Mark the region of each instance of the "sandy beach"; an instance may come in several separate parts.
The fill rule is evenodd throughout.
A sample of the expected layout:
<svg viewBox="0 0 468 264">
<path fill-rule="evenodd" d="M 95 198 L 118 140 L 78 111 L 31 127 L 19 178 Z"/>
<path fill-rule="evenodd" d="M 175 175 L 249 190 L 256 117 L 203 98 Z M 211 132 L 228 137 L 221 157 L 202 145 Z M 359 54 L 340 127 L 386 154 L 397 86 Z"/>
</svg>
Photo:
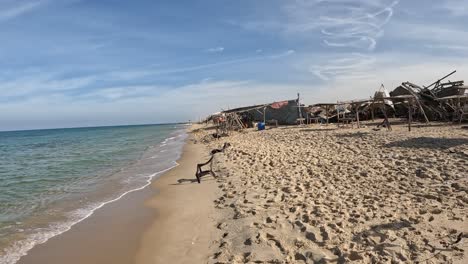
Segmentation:
<svg viewBox="0 0 468 264">
<path fill-rule="evenodd" d="M 221 217 L 218 226 L 224 234 L 216 240 L 209 263 L 451 263 L 466 263 L 466 258 L 468 226 L 466 222 L 467 211 L 468 131 L 457 126 L 437 125 L 415 128 L 409 133 L 404 125 L 395 125 L 392 131 L 372 131 L 373 126 L 359 129 L 336 129 L 335 125 L 323 126 L 286 127 L 262 131 L 251 130 L 207 143 L 212 148 L 219 147 L 220 142 L 229 142 L 232 146 L 222 157 L 222 161 L 218 164 L 219 184 L 222 194 L 214 203 Z M 198 139 L 208 139 L 201 132 Z"/>
<path fill-rule="evenodd" d="M 18 263 L 24 264 L 35 263 L 268 263 L 466 263 L 468 225 L 466 224 L 467 210 L 468 131 L 456 126 L 437 125 L 416 127 L 409 133 L 404 125 L 394 125 L 392 131 L 373 131 L 373 126 L 357 129 L 338 129 L 333 125 L 290 126 L 258 131 L 251 129 L 240 132 L 231 132 L 229 137 L 214 140 L 210 134 L 214 132 L 199 124 L 193 127 L 178 166 L 154 181 L 150 188 L 130 194 L 120 201 L 107 205 L 91 217 L 66 232 L 35 248 Z M 199 185 L 194 176 L 196 165 L 209 159 L 209 150 L 221 147 L 225 142 L 232 145 L 223 153 L 215 154 L 214 169 L 218 177 L 205 176 Z"/>
</svg>

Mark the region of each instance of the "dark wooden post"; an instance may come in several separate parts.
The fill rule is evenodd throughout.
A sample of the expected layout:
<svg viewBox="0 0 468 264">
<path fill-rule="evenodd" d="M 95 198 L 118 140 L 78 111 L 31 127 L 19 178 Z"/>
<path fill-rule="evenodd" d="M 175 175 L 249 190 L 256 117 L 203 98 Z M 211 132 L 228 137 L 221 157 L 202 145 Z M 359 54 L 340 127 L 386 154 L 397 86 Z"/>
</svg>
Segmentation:
<svg viewBox="0 0 468 264">
<path fill-rule="evenodd" d="M 356 109 L 355 107 L 356 114 L 357 124 L 357 128 L 360 128 L 360 124 L 359 113 L 359 104 L 356 104 Z"/>
<path fill-rule="evenodd" d="M 340 112 L 341 108 L 340 110 L 340 105 L 337 104 L 335 107 L 337 111 L 337 125 L 339 129 L 340 126 Z"/>
<path fill-rule="evenodd" d="M 459 118 L 459 125 L 461 125 L 464 113 L 464 106 L 463 104 L 463 108 L 461 102 L 460 97 L 458 97 L 458 105 L 457 103 Z"/>
<path fill-rule="evenodd" d="M 328 126 L 329 122 L 329 105 L 326 105 L 326 118 L 327 116 L 326 120 L 327 118 L 326 123 Z"/>
<path fill-rule="evenodd" d="M 412 103 L 410 98 L 408 101 L 408 131 L 411 131 L 412 115 Z"/>
</svg>

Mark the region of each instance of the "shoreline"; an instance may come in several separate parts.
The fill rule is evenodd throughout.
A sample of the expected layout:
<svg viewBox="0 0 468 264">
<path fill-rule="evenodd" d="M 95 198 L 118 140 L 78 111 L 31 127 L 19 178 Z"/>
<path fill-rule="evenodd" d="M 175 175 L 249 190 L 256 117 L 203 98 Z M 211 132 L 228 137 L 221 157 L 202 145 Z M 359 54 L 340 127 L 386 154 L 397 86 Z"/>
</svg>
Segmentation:
<svg viewBox="0 0 468 264">
<path fill-rule="evenodd" d="M 17 264 L 62 263 L 134 263 L 136 254 L 140 251 L 141 238 L 146 234 L 146 229 L 152 226 L 161 219 L 165 218 L 164 213 L 160 211 L 154 200 L 158 200 L 160 193 L 164 193 L 166 188 L 170 188 L 169 184 L 177 183 L 176 177 L 181 174 L 194 178 L 193 174 L 198 155 L 202 155 L 204 148 L 200 146 L 193 150 L 193 144 L 190 140 L 190 134 L 185 140 L 181 154 L 174 167 L 167 169 L 163 172 L 155 173 L 151 181 L 145 186 L 126 193 L 118 198 L 107 202 L 94 211 L 92 215 L 72 226 L 70 230 L 53 237 L 44 243 L 37 245 L 18 261 Z M 123 239 L 115 239 L 116 234 Z M 161 185 L 160 181 L 167 184 Z M 160 202 L 164 203 L 162 197 Z M 184 169 L 179 169 L 181 165 Z M 166 201 L 168 205 L 171 201 Z"/>
</svg>

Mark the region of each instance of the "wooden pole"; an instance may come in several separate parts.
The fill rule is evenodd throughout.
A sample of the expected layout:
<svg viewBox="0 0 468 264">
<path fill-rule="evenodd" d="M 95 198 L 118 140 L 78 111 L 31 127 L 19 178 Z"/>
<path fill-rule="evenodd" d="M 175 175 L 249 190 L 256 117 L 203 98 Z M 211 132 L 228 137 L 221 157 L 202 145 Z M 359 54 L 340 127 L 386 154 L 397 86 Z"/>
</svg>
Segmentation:
<svg viewBox="0 0 468 264">
<path fill-rule="evenodd" d="M 457 113 L 459 116 L 459 124 L 461 124 L 462 118 L 462 111 L 463 111 L 461 107 L 460 96 L 457 101 L 458 101 L 457 104 L 457 112 L 459 113 Z"/>
<path fill-rule="evenodd" d="M 411 131 L 412 115 L 412 104 L 411 100 L 412 99 L 408 100 L 408 131 Z"/>
<path fill-rule="evenodd" d="M 356 110 L 355 108 L 356 114 L 357 124 L 357 128 L 360 128 L 360 124 L 359 113 L 359 104 L 356 104 Z"/>
<path fill-rule="evenodd" d="M 297 93 L 297 98 L 298 96 L 297 101 L 298 113 L 299 117 L 297 118 L 302 118 L 302 114 L 300 102 L 300 95 L 301 94 Z"/>
<path fill-rule="evenodd" d="M 328 126 L 329 122 L 329 105 L 326 105 L 326 116 L 327 118 L 326 123 Z"/>
<path fill-rule="evenodd" d="M 264 122 L 262 123 L 266 124 L 266 107 L 264 107 L 263 110 L 263 120 Z"/>
<path fill-rule="evenodd" d="M 340 124 L 340 112 L 341 108 L 340 110 L 340 105 L 336 105 L 337 115 L 337 125 L 339 128 Z"/>
<path fill-rule="evenodd" d="M 388 119 L 387 111 L 386 110 L 386 106 L 384 102 L 384 100 L 382 100 L 381 111 L 383 112 L 384 116 L 384 120 L 383 124 L 385 124 L 387 128 L 388 131 L 391 131 L 392 129 L 390 123 Z"/>
</svg>

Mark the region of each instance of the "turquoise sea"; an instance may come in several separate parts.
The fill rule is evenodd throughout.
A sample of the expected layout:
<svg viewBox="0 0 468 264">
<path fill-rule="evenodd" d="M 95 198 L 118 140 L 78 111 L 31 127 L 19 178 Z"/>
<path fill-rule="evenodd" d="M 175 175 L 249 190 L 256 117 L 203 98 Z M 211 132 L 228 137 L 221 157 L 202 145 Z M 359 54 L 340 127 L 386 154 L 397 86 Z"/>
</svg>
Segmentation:
<svg viewBox="0 0 468 264">
<path fill-rule="evenodd" d="M 0 132 L 0 264 L 14 264 L 34 246 L 68 230 L 75 224 L 85 219 L 105 204 L 119 199 L 129 192 L 139 190 L 147 186 L 152 179 L 167 170 L 177 165 L 176 161 L 179 157 L 186 137 L 185 125 L 149 125 L 39 130 L 6 132 Z"/>
</svg>

